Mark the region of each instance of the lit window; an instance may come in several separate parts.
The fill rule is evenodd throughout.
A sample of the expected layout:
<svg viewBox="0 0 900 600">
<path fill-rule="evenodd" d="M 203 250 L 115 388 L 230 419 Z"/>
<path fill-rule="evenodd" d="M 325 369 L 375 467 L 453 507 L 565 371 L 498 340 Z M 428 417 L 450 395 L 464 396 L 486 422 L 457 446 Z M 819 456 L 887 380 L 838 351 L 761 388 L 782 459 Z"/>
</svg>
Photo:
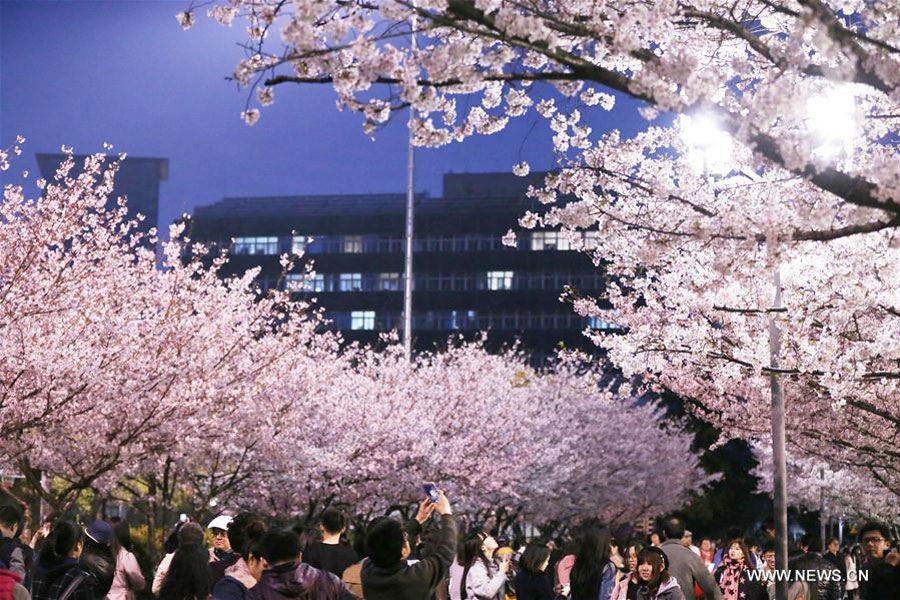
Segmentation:
<svg viewBox="0 0 900 600">
<path fill-rule="evenodd" d="M 296 236 L 296 235 L 292 237 L 291 251 L 295 254 L 302 254 L 306 252 L 307 247 L 314 239 L 306 236 Z"/>
<path fill-rule="evenodd" d="M 363 236 L 344 236 L 343 241 L 343 253 L 363 253 Z"/>
<path fill-rule="evenodd" d="M 266 236 L 264 237 L 239 237 L 233 238 L 233 255 L 273 255 L 278 254 L 278 238 L 273 236 Z"/>
<path fill-rule="evenodd" d="M 358 291 L 362 290 L 362 273 L 341 273 L 339 276 L 339 291 L 343 292 Z"/>
<path fill-rule="evenodd" d="M 351 330 L 373 330 L 375 325 L 375 311 L 351 311 Z"/>
<path fill-rule="evenodd" d="M 619 326 L 613 323 L 603 320 L 598 317 L 590 317 L 588 320 L 588 326 L 593 329 L 608 330 L 612 330 L 619 329 Z"/>
<path fill-rule="evenodd" d="M 597 248 L 599 243 L 600 231 L 584 231 L 584 248 L 588 250 L 592 250 Z"/>
<path fill-rule="evenodd" d="M 512 271 L 490 271 L 487 273 L 488 289 L 493 290 L 508 290 L 512 289 L 513 273 Z"/>
<path fill-rule="evenodd" d="M 401 284 L 401 278 L 399 273 L 379 273 L 378 275 L 377 290 L 382 291 L 396 291 L 400 290 Z"/>
<path fill-rule="evenodd" d="M 286 277 L 286 283 L 287 289 L 291 291 L 314 292 L 322 292 L 326 291 L 325 280 L 325 274 L 318 273 L 309 275 L 299 274 L 288 274 Z"/>
</svg>

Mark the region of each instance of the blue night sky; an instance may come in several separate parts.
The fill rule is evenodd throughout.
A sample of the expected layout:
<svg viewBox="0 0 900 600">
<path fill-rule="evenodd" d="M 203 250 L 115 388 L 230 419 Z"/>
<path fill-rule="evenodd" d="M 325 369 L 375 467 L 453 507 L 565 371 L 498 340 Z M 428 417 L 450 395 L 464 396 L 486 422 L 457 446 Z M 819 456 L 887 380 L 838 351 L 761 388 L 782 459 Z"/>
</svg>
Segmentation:
<svg viewBox="0 0 900 600">
<path fill-rule="evenodd" d="M 23 169 L 36 173 L 35 152 L 57 152 L 63 143 L 82 153 L 99 152 L 104 141 L 133 156 L 169 158 L 169 180 L 162 183 L 159 221 L 161 228 L 194 206 L 213 203 L 225 196 L 392 192 L 401 192 L 405 189 L 406 147 L 405 117 L 397 118 L 372 141 L 363 134 L 359 115 L 336 111 L 334 91 L 328 86 L 278 85 L 275 105 L 262 109 L 262 119 L 249 128 L 239 118 L 248 94 L 225 79 L 243 54 L 235 44 L 243 39 L 244 25 L 236 20 L 232 29 L 219 26 L 200 14 L 194 29 L 184 32 L 173 15 L 189 6 L 187 0 L 131 1 L 0 1 L 0 147 L 10 146 L 18 133 L 29 139 L 3 180 L 17 179 Z M 533 113 L 513 121 L 505 131 L 491 136 L 479 136 L 439 149 L 422 149 L 417 152 L 416 190 L 441 195 L 441 176 L 446 172 L 509 171 L 513 164 L 526 159 L 536 171 L 554 166 L 549 126 Z M 619 127 L 628 136 L 644 125 L 633 104 L 619 97 L 616 108 L 591 122 L 597 132 Z"/>
</svg>

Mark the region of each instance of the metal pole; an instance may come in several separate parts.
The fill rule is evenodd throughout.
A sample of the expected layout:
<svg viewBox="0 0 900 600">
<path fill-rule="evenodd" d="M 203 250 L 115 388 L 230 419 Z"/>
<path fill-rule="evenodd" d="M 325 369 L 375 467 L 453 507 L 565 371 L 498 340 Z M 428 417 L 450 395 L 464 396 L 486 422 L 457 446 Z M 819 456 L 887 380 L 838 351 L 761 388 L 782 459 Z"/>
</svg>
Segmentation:
<svg viewBox="0 0 900 600">
<path fill-rule="evenodd" d="M 820 535 L 822 548 L 824 553 L 826 547 L 826 525 L 825 502 L 825 492 L 824 481 L 825 477 L 824 466 L 820 470 L 820 515 L 819 519 L 820 523 Z"/>
<path fill-rule="evenodd" d="M 413 246 L 414 224 L 414 151 L 412 127 L 415 116 L 415 109 L 410 105 L 408 124 L 407 182 L 406 224 L 405 233 L 405 256 L 403 341 L 405 354 L 407 361 L 411 361 L 412 351 L 412 303 L 413 281 Z M 411 20 L 411 48 L 414 52 L 417 47 L 415 35 L 415 21 L 413 16 Z"/>
<path fill-rule="evenodd" d="M 771 394 L 771 418 L 773 449 L 774 488 L 776 548 L 776 569 L 786 571 L 788 567 L 788 537 L 785 438 L 785 408 L 783 383 L 781 377 L 777 372 L 781 345 L 781 332 L 776 320 L 777 310 L 769 313 L 769 331 L 770 363 L 772 370 L 770 374 Z M 779 267 L 775 266 L 773 277 L 775 292 L 773 308 L 780 309 L 782 291 Z M 788 600 L 788 582 L 779 577 L 776 581 L 776 600 Z"/>
</svg>

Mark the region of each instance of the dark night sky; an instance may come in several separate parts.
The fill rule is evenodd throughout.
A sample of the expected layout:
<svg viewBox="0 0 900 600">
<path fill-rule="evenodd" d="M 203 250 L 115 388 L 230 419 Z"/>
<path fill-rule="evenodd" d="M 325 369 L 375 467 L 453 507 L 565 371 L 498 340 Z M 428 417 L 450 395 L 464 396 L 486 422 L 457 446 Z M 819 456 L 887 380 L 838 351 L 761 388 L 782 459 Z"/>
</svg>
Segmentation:
<svg viewBox="0 0 900 600">
<path fill-rule="evenodd" d="M 164 226 L 182 213 L 225 196 L 326 193 L 401 192 L 405 186 L 406 144 L 405 115 L 395 120 L 372 141 L 362 133 L 360 116 L 336 110 L 331 87 L 277 86 L 275 104 L 262 110 L 262 119 L 250 128 L 238 118 L 248 94 L 225 79 L 242 55 L 236 43 L 241 40 L 245 25 L 236 20 L 233 29 L 220 27 L 201 14 L 194 29 L 184 32 L 173 15 L 187 7 L 188 1 L 28 1 L 0 0 L 0 148 L 13 144 L 17 133 L 28 137 L 23 154 L 3 176 L 4 182 L 17 178 L 24 168 L 36 174 L 35 152 L 58 152 L 61 144 L 72 145 L 79 154 L 100 151 L 104 141 L 133 156 L 166 157 L 170 162 L 170 178 L 161 186 L 160 225 Z M 527 160 L 535 170 L 554 166 L 549 130 L 543 119 L 531 112 L 494 136 L 477 136 L 461 144 L 417 151 L 416 189 L 439 197 L 444 172 L 508 171 L 519 160 Z M 620 127 L 628 136 L 643 125 L 633 105 L 620 99 L 612 112 L 598 115 L 594 132 Z"/>
</svg>

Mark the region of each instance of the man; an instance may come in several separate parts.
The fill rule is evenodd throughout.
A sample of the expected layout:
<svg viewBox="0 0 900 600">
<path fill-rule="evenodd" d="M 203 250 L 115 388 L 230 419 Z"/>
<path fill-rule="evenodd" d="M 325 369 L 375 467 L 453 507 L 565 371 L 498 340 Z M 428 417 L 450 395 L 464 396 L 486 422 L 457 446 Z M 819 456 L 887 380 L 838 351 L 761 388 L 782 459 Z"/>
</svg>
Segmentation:
<svg viewBox="0 0 900 600">
<path fill-rule="evenodd" d="M 350 546 L 341 544 L 341 536 L 346 530 L 346 518 L 339 510 L 332 508 L 324 510 L 320 519 L 319 528 L 322 535 L 322 541 L 310 544 L 303 553 L 302 560 L 313 567 L 330 572 L 341 577 L 346 569 L 360 560 L 357 554 Z"/>
<path fill-rule="evenodd" d="M 226 515 L 220 515 L 212 520 L 208 526 L 212 536 L 212 545 L 210 549 L 209 570 L 211 586 L 215 586 L 224 576 L 225 571 L 237 563 L 240 557 L 232 548 L 227 532 L 233 521 L 233 517 Z"/>
<path fill-rule="evenodd" d="M 358 600 L 335 575 L 300 562 L 301 546 L 300 538 L 293 531 L 269 530 L 249 552 L 248 568 L 252 576 L 258 580 L 257 584 L 246 591 L 245 600 Z"/>
<path fill-rule="evenodd" d="M 693 539 L 692 532 L 686 529 L 681 540 L 682 545 L 683 545 L 699 556 L 701 555 L 699 547 L 693 544 Z"/>
<path fill-rule="evenodd" d="M 864 554 L 862 563 L 858 568 L 860 572 L 859 583 L 860 595 L 863 600 L 884 600 L 900 598 L 900 554 L 896 548 L 891 549 L 890 534 L 887 527 L 879 523 L 872 522 L 865 525 L 860 531 L 859 538 Z"/>
<path fill-rule="evenodd" d="M 762 557 L 763 564 L 762 568 L 763 574 L 764 586 L 767 592 L 769 600 L 775 599 L 775 590 L 776 553 L 774 540 L 767 540 L 763 542 L 762 549 Z"/>
<path fill-rule="evenodd" d="M 807 534 L 803 537 L 800 545 L 804 553 L 791 563 L 790 568 L 794 573 L 803 572 L 813 576 L 805 579 L 809 587 L 811 600 L 839 600 L 841 592 L 840 583 L 840 575 L 836 567 L 823 558 L 821 554 L 821 538 L 816 534 Z"/>
<path fill-rule="evenodd" d="M 837 538 L 831 538 L 828 542 L 827 547 L 827 551 L 823 554 L 823 558 L 833 565 L 837 569 L 840 571 L 841 592 L 841 597 L 844 597 L 844 590 L 847 578 L 846 573 L 846 567 L 843 557 L 839 555 L 840 543 Z"/>
<path fill-rule="evenodd" d="M 685 526 L 682 520 L 676 517 L 669 517 L 663 521 L 662 530 L 665 538 L 660 547 L 666 555 L 669 561 L 669 572 L 677 581 L 686 600 L 696 600 L 694 583 L 699 586 L 705 597 L 709 600 L 723 600 L 722 594 L 714 579 L 699 556 L 683 545 L 681 541 L 685 533 Z"/>
<path fill-rule="evenodd" d="M 374 524 L 367 533 L 366 544 L 369 556 L 362 569 L 362 587 L 365 600 L 429 600 L 438 585 L 442 581 L 455 557 L 457 541 L 457 524 L 452 514 L 450 504 L 444 492 L 440 491 L 433 510 L 441 515 L 438 529 L 435 533 L 433 548 L 420 560 L 411 566 L 406 560 L 411 551 L 409 536 L 400 523 L 393 518 L 385 518 Z M 422 504 L 427 512 L 431 503 L 429 499 Z"/>
<path fill-rule="evenodd" d="M 21 516 L 17 508 L 11 505 L 1 505 L 0 510 L 0 561 L 8 570 L 17 574 L 24 580 L 27 572 L 26 561 L 26 552 L 23 546 L 16 536 L 20 526 Z"/>
</svg>

